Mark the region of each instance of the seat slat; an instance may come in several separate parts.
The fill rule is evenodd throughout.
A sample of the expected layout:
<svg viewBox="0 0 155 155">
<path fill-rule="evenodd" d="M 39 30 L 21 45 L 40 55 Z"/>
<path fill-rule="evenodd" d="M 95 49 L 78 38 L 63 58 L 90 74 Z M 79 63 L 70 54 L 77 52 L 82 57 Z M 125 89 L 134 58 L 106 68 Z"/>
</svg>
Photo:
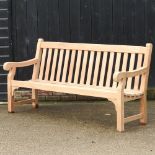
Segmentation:
<svg viewBox="0 0 155 155">
<path fill-rule="evenodd" d="M 84 55 L 83 60 L 82 69 L 81 73 L 80 84 L 84 84 L 84 80 L 85 76 L 86 68 L 87 63 L 88 51 L 84 51 Z"/>
<path fill-rule="evenodd" d="M 121 53 L 117 53 L 116 60 L 115 68 L 115 72 L 118 72 L 119 70 L 121 57 Z M 113 87 L 116 88 L 117 84 L 117 82 L 113 82 Z"/>
<path fill-rule="evenodd" d="M 73 71 L 74 67 L 75 58 L 76 50 L 72 50 L 71 60 L 70 65 L 69 71 L 68 82 L 72 82 Z"/>
<path fill-rule="evenodd" d="M 135 58 L 135 54 L 131 54 L 130 63 L 129 71 L 132 71 L 134 68 Z M 133 78 L 128 78 L 127 83 L 127 89 L 131 89 L 132 81 Z"/>
<path fill-rule="evenodd" d="M 59 81 L 60 80 L 60 76 L 62 67 L 63 58 L 64 50 L 62 49 L 61 48 L 60 53 L 58 64 L 58 67 L 57 72 L 56 81 Z"/>
<path fill-rule="evenodd" d="M 142 59 L 143 55 L 142 54 L 138 54 L 138 58 L 137 67 L 136 66 L 137 69 L 141 67 L 142 65 Z M 135 78 L 134 87 L 135 90 L 139 90 L 138 89 L 140 78 L 140 76 L 136 76 Z"/>
<path fill-rule="evenodd" d="M 97 85 L 97 81 L 99 69 L 100 60 L 101 56 L 101 52 L 97 52 L 96 62 L 95 65 L 94 76 L 93 81 L 93 85 Z"/>
<path fill-rule="evenodd" d="M 70 50 L 66 50 L 66 53 L 64 63 L 63 73 L 62 78 L 62 82 L 65 82 L 66 80 L 67 71 L 69 60 L 69 56 Z"/>
<path fill-rule="evenodd" d="M 76 68 L 74 78 L 74 83 L 77 83 L 78 82 L 79 72 L 81 60 L 82 51 L 78 51 L 77 61 L 76 64 Z"/>
<path fill-rule="evenodd" d="M 110 57 L 109 61 L 108 70 L 106 82 L 106 87 L 109 87 L 110 85 L 111 77 L 112 73 L 112 69 L 114 60 L 114 52 L 110 52 Z"/>
<path fill-rule="evenodd" d="M 46 54 L 47 49 L 43 49 L 43 51 L 41 63 L 40 69 L 39 78 L 41 81 L 43 79 L 44 69 L 45 64 Z"/>
<path fill-rule="evenodd" d="M 94 57 L 94 51 L 91 51 L 90 56 L 89 62 L 88 71 L 86 83 L 88 85 L 90 85 L 92 72 L 93 65 Z"/>
<path fill-rule="evenodd" d="M 104 52 L 102 63 L 101 72 L 99 84 L 101 86 L 103 86 L 104 78 L 106 70 L 107 57 L 108 53 L 106 52 Z"/>
<path fill-rule="evenodd" d="M 52 55 L 52 49 L 49 49 L 48 55 L 46 68 L 45 75 L 45 80 L 48 81 L 50 68 L 51 61 Z"/>
<path fill-rule="evenodd" d="M 53 62 L 51 72 L 50 81 L 53 81 L 55 76 L 56 63 L 58 54 L 58 49 L 55 49 L 54 52 Z"/>
</svg>

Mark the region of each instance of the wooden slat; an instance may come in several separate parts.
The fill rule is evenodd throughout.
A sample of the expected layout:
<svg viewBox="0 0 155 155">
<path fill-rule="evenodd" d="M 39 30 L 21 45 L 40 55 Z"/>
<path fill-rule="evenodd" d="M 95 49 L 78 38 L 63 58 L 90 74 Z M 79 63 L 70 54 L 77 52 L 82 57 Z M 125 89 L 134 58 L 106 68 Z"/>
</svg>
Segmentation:
<svg viewBox="0 0 155 155">
<path fill-rule="evenodd" d="M 66 50 L 66 53 L 64 63 L 63 73 L 62 78 L 62 82 L 65 82 L 66 78 L 68 65 L 69 61 L 69 54 L 70 50 Z"/>
<path fill-rule="evenodd" d="M 46 58 L 46 53 L 47 49 L 43 49 L 43 51 L 41 63 L 40 70 L 39 77 L 40 81 L 43 77 L 44 71 L 45 60 Z"/>
<path fill-rule="evenodd" d="M 78 43 L 74 43 L 58 42 L 42 42 L 41 45 L 42 48 L 50 48 L 67 49 L 77 50 L 94 51 L 109 51 L 125 53 L 127 52 L 128 53 L 145 53 L 146 51 L 146 47 L 141 46 L 137 46 L 121 45 L 114 45 L 98 44 L 90 44 Z"/>
<path fill-rule="evenodd" d="M 37 82 L 33 81 L 18 81 L 14 80 L 12 81 L 13 86 L 18 86 L 26 88 L 40 89 L 41 90 L 52 91 L 66 93 L 76 94 L 90 96 L 102 97 L 102 98 L 106 97 L 107 98 L 112 98 L 113 96 L 117 96 L 117 95 L 119 91 L 111 88 L 110 90 L 106 89 L 103 89 L 103 87 L 99 87 L 95 88 L 92 86 L 84 85 L 86 86 L 80 85 L 80 86 L 76 84 L 70 83 L 61 83 L 55 82 L 55 84 L 51 82 L 52 83 L 45 81 L 40 82 L 42 81 Z"/>
<path fill-rule="evenodd" d="M 119 70 L 120 65 L 121 53 L 117 53 L 116 59 L 115 70 L 114 72 L 118 72 Z M 118 82 L 113 82 L 113 87 L 115 87 L 116 89 L 117 83 Z"/>
<path fill-rule="evenodd" d="M 33 99 L 25 99 L 27 100 L 15 101 L 14 104 L 33 104 L 31 103 L 36 101 L 37 100 Z"/>
<path fill-rule="evenodd" d="M 42 50 L 40 46 L 41 46 L 41 42 L 43 42 L 43 39 L 38 39 L 37 47 L 36 52 L 35 58 L 38 59 L 38 63 L 34 65 L 32 79 L 38 79 L 39 75 L 39 71 L 41 62 Z"/>
<path fill-rule="evenodd" d="M 63 57 L 64 51 L 62 48 L 60 51 L 60 54 L 58 62 L 58 67 L 57 72 L 56 81 L 59 81 L 60 79 L 60 77 L 62 66 Z"/>
<path fill-rule="evenodd" d="M 137 120 L 138 119 L 142 118 L 142 114 L 141 113 L 136 115 L 130 116 L 124 119 L 125 124 L 126 123 Z"/>
<path fill-rule="evenodd" d="M 130 63 L 129 67 L 129 71 L 132 71 L 134 68 L 135 58 L 135 54 L 131 54 Z M 134 78 L 128 78 L 127 83 L 127 89 L 131 89 L 132 79 Z"/>
<path fill-rule="evenodd" d="M 99 84 L 100 86 L 104 86 L 103 85 L 105 74 L 106 68 L 107 58 L 107 54 L 109 53 L 105 52 L 104 51 L 103 57 L 101 71 Z"/>
<path fill-rule="evenodd" d="M 50 66 L 51 62 L 52 54 L 52 49 L 49 49 L 48 54 L 47 62 L 45 74 L 45 80 L 47 81 L 49 77 Z"/>
<path fill-rule="evenodd" d="M 82 69 L 81 73 L 80 84 L 84 84 L 84 80 L 86 71 L 87 59 L 88 55 L 88 51 L 84 51 L 84 55 L 83 60 Z"/>
<path fill-rule="evenodd" d="M 73 71 L 74 67 L 75 57 L 76 51 L 74 50 L 72 50 L 71 60 L 70 65 L 69 71 L 68 82 L 72 82 Z"/>
<path fill-rule="evenodd" d="M 137 67 L 137 69 L 141 67 L 142 65 L 142 59 L 143 55 L 142 54 L 138 54 Z M 140 76 L 136 76 L 135 78 L 134 87 L 135 90 L 138 90 L 139 80 L 140 80 Z"/>
<path fill-rule="evenodd" d="M 108 70 L 106 82 L 106 87 L 109 87 L 110 85 L 111 77 L 112 73 L 112 69 L 114 61 L 114 52 L 110 52 L 110 57 L 109 61 Z"/>
<path fill-rule="evenodd" d="M 94 76 L 93 81 L 93 85 L 97 85 L 97 81 L 99 69 L 100 60 L 101 56 L 101 52 L 97 52 L 96 62 L 95 65 Z"/>
<path fill-rule="evenodd" d="M 78 51 L 77 62 L 76 63 L 76 67 L 74 79 L 74 83 L 77 83 L 78 82 L 79 72 L 81 60 L 82 51 Z"/>
<path fill-rule="evenodd" d="M 51 72 L 50 81 L 53 81 L 54 79 L 55 74 L 56 64 L 58 53 L 58 49 L 55 49 L 54 51 L 54 55 L 53 60 Z"/>
<path fill-rule="evenodd" d="M 128 58 L 128 54 L 126 53 L 124 53 L 123 60 L 122 71 L 126 71 Z"/>
<path fill-rule="evenodd" d="M 88 71 L 86 83 L 88 85 L 90 85 L 92 72 L 93 65 L 94 57 L 94 51 L 91 51 L 90 56 L 89 62 Z"/>
</svg>

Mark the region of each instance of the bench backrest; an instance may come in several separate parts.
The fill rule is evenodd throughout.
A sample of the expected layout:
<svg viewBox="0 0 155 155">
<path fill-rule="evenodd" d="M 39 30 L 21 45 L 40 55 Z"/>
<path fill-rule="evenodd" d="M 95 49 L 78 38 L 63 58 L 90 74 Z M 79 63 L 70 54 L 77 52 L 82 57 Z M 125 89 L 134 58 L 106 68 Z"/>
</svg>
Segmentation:
<svg viewBox="0 0 155 155">
<path fill-rule="evenodd" d="M 147 44 L 147 47 L 138 46 L 116 45 L 87 44 L 75 43 L 50 42 L 45 42 L 41 39 L 39 39 L 37 47 L 36 56 L 40 61 L 34 68 L 33 79 L 36 79 L 48 81 L 55 81 L 59 82 L 79 84 L 83 85 L 83 84 L 95 86 L 108 87 L 117 87 L 117 83 L 113 81 L 113 76 L 114 72 L 119 71 L 130 71 L 145 66 L 149 68 L 150 64 L 151 54 L 151 44 Z M 128 78 L 127 80 L 126 89 L 145 90 L 147 83 L 148 79 L 148 75 L 144 76 L 138 76 L 134 78 Z"/>
</svg>

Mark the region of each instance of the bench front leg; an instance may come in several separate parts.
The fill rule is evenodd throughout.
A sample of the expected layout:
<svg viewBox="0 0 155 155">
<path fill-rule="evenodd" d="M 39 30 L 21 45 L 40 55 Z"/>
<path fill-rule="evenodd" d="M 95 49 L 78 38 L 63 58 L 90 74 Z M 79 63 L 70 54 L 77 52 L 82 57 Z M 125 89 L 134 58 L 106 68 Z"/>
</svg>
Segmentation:
<svg viewBox="0 0 155 155">
<path fill-rule="evenodd" d="M 13 113 L 14 111 L 14 90 L 12 86 L 12 81 L 14 78 L 16 72 L 16 68 L 12 68 L 9 72 L 7 79 L 8 83 L 7 85 L 8 95 L 8 112 Z"/>
<path fill-rule="evenodd" d="M 125 131 L 124 130 L 124 124 L 125 126 L 124 117 L 124 101 L 122 96 L 120 95 L 119 95 L 116 100 L 114 104 L 115 104 L 117 117 L 117 130 L 121 132 Z"/>
<path fill-rule="evenodd" d="M 145 93 L 140 100 L 140 113 L 142 114 L 142 118 L 140 119 L 140 123 L 143 125 L 147 124 L 147 97 L 146 93 Z"/>
</svg>

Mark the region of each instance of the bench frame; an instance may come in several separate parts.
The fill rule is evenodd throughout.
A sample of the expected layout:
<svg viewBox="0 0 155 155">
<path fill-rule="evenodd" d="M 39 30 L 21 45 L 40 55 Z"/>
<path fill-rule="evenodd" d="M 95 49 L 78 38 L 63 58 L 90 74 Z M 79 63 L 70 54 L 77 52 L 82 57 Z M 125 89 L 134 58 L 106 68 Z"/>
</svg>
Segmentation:
<svg viewBox="0 0 155 155">
<path fill-rule="evenodd" d="M 150 63 L 151 60 L 152 44 L 148 43 L 146 47 L 142 47 L 141 49 L 145 53 L 147 50 L 146 56 L 146 60 L 144 66 L 136 70 L 125 72 L 115 72 L 113 78 L 114 81 L 119 83 L 117 89 L 113 87 L 114 97 L 111 97 L 111 96 L 110 92 L 108 95 L 108 91 L 103 93 L 103 94 L 100 93 L 96 90 L 90 89 L 89 86 L 84 89 L 86 90 L 80 90 L 80 87 L 75 93 L 75 94 L 92 96 L 91 94 L 93 91 L 93 96 L 100 97 L 106 98 L 114 103 L 116 109 L 117 117 L 117 130 L 120 131 L 124 131 L 124 124 L 135 120 L 140 119 L 140 123 L 142 124 L 146 124 L 147 122 L 147 91 L 148 79 Z M 17 104 L 31 103 L 34 108 L 38 108 L 38 89 L 43 90 L 51 91 L 51 87 L 45 87 L 46 84 L 40 84 L 39 86 L 34 83 L 33 80 L 36 80 L 39 74 L 40 64 L 41 50 L 41 46 L 44 47 L 52 47 L 52 44 L 55 44 L 55 46 L 63 46 L 65 45 L 60 43 L 44 42 L 43 39 L 39 39 L 38 42 L 37 47 L 36 54 L 35 58 L 27 61 L 19 62 L 9 62 L 5 63 L 3 67 L 5 71 L 6 70 L 9 71 L 7 79 L 8 81 L 7 90 L 8 88 L 8 112 L 14 112 L 14 105 Z M 126 79 L 130 77 L 134 77 L 138 75 L 140 75 L 144 76 L 144 83 L 142 87 L 143 93 L 143 95 L 130 97 L 124 97 L 124 91 L 126 83 Z M 16 69 L 22 67 L 30 66 L 31 65 L 35 66 L 34 67 L 33 72 L 32 79 L 31 83 L 27 84 L 26 82 L 22 81 L 21 85 L 18 81 L 14 80 L 15 72 L 16 74 Z M 124 102 L 132 100 L 136 100 L 134 99 L 140 99 L 140 113 L 126 118 L 124 116 Z M 32 99 L 27 100 L 23 101 L 14 101 L 14 90 L 17 88 L 21 86 L 22 85 L 27 88 L 32 88 Z M 121 51 L 125 46 L 121 45 L 116 47 L 115 45 L 111 45 L 111 49 Z M 103 46 L 108 49 L 108 45 L 101 45 L 93 44 L 94 50 L 96 49 L 101 50 L 99 49 Z M 83 50 L 87 49 L 87 46 L 91 46 L 91 44 L 81 44 L 81 51 L 83 48 Z M 79 49 L 79 45 L 73 44 L 73 48 L 75 48 Z M 66 92 L 66 88 L 62 87 L 61 92 Z M 126 46 L 126 50 L 131 50 L 130 46 Z M 68 87 L 67 93 L 72 93 L 72 88 L 70 91 Z M 55 90 L 53 91 L 59 92 L 55 85 Z M 76 84 L 74 87 L 75 87 L 76 90 Z M 119 47 L 120 49 L 117 48 Z"/>
</svg>

